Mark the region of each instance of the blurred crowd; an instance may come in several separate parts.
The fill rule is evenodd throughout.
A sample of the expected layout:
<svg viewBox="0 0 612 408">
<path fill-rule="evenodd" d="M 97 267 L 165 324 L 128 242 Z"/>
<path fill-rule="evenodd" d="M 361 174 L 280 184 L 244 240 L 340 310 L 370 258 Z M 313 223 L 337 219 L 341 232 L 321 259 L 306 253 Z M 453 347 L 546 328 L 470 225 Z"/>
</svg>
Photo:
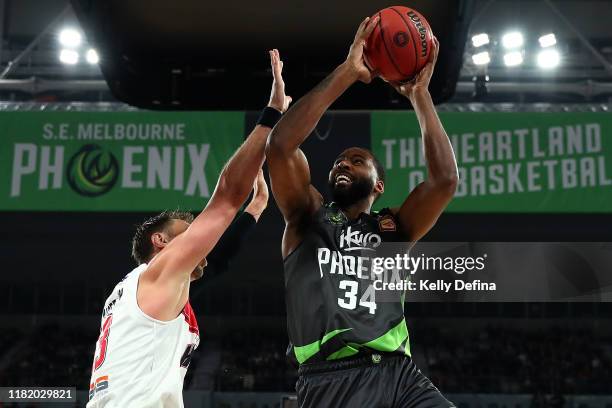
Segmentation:
<svg viewBox="0 0 612 408">
<path fill-rule="evenodd" d="M 469 335 L 434 329 L 427 329 L 417 333 L 414 340 L 414 348 L 424 353 L 428 374 L 435 384 L 446 392 L 466 392 L 535 393 L 540 392 L 570 394 L 593 394 L 610 393 L 612 381 L 612 339 L 598 336 L 592 331 L 573 330 L 554 328 L 535 332 L 513 329 L 488 328 Z"/>
<path fill-rule="evenodd" d="M 243 331 L 237 331 L 224 337 L 221 355 L 221 364 L 217 372 L 215 386 L 217 391 L 294 391 L 297 376 L 296 369 L 289 364 L 286 355 L 287 343 L 285 335 L 277 336 L 264 333 L 258 333 Z"/>
<path fill-rule="evenodd" d="M 559 329 L 531 330 L 491 327 L 461 332 L 433 327 L 421 328 L 411 331 L 411 347 L 418 365 L 444 393 L 512 393 L 609 394 L 612 381 L 612 338 L 602 336 L 591 330 Z M 294 391 L 297 371 L 288 364 L 285 354 L 287 345 L 285 333 L 245 331 L 232 332 L 211 342 L 216 347 L 209 347 L 206 338 L 194 355 L 185 385 L 187 389 L 207 389 L 221 391 Z M 87 389 L 97 334 L 58 326 L 45 326 L 27 334 L 16 329 L 0 330 L 0 384 L 13 386 L 75 386 L 79 389 Z M 191 376 L 199 369 L 209 369 L 213 375 L 205 385 L 191 380 Z M 203 358 L 213 350 L 218 354 L 214 360 Z M 201 367 L 213 361 L 214 367 Z"/>
<path fill-rule="evenodd" d="M 97 339 L 97 333 L 89 333 L 77 328 L 70 328 L 48 325 L 26 334 L 13 330 L 13 337 L 11 342 L 1 349 L 4 355 L 0 354 L 0 359 L 5 365 L 0 371 L 0 383 L 6 386 L 75 386 L 79 389 L 87 390 L 93 357 L 93 348 Z"/>
<path fill-rule="evenodd" d="M 601 337 L 590 331 L 559 329 L 548 329 L 536 332 L 516 329 L 490 328 L 466 333 L 434 328 L 422 328 L 411 331 L 411 349 L 422 359 L 416 363 L 431 378 L 435 385 L 446 393 L 519 393 L 524 394 L 547 393 L 580 394 L 610 394 L 612 381 L 612 338 Z M 224 351 L 223 366 L 219 372 L 217 384 L 220 390 L 247 390 L 290 391 L 294 389 L 296 371 L 286 363 L 283 344 L 279 344 L 273 337 L 258 336 L 258 343 L 239 341 Z M 269 347 L 276 342 L 277 347 Z"/>
</svg>

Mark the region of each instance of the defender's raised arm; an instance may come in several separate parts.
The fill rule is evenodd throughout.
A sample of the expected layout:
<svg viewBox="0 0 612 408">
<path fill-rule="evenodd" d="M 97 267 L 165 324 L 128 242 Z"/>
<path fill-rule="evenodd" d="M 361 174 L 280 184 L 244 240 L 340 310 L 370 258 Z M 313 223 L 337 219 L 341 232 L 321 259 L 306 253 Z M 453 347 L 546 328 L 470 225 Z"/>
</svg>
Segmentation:
<svg viewBox="0 0 612 408">
<path fill-rule="evenodd" d="M 153 235 L 156 247 L 164 249 L 151 259 L 147 270 L 141 275 L 137 301 L 144 312 L 157 319 L 166 320 L 175 318 L 183 307 L 188 298 L 188 288 L 192 272 L 202 269 L 205 264 L 205 258 L 216 244 L 252 190 L 254 182 L 265 158 L 264 154 L 265 144 L 272 127 L 268 122 L 258 124 L 240 147 L 223 168 L 214 192 L 206 207 L 194 220 L 190 225 L 176 225 L 176 237 L 168 241 L 161 232 Z M 288 106 L 290 98 L 285 95 L 281 74 L 282 63 L 276 50 L 272 50 L 270 55 L 274 78 L 270 101 L 267 109 L 274 109 L 282 113 Z"/>
</svg>

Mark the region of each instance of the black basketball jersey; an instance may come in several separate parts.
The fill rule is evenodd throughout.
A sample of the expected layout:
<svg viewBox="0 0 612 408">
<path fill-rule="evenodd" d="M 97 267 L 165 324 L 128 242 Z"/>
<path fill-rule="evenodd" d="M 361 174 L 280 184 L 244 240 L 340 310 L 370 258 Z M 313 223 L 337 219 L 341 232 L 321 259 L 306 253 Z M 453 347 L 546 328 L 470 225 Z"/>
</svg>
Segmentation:
<svg viewBox="0 0 612 408">
<path fill-rule="evenodd" d="M 362 213 L 358 219 L 350 221 L 338 206 L 332 203 L 321 207 L 314 215 L 304 233 L 302 243 L 284 260 L 288 331 L 291 344 L 288 349 L 288 357 L 298 364 L 339 359 L 372 351 L 404 354 L 409 355 L 409 339 L 403 309 L 404 293 L 399 291 L 392 293 L 390 300 L 387 292 L 384 302 L 377 302 L 374 281 L 381 277 L 373 273 L 371 261 L 383 242 L 400 242 L 405 240 L 399 228 L 398 222 L 388 208 L 369 214 Z"/>
</svg>

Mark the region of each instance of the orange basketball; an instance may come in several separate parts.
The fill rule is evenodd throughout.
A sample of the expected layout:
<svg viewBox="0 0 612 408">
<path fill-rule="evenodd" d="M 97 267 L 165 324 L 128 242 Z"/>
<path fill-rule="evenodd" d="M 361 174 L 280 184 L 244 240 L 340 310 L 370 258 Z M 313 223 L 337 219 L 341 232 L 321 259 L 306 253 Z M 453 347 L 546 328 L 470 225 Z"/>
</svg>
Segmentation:
<svg viewBox="0 0 612 408">
<path fill-rule="evenodd" d="M 432 49 L 433 35 L 429 24 L 423 16 L 415 10 L 404 6 L 392 6 L 375 13 L 372 17 L 380 16 L 379 21 L 367 41 L 364 52 L 365 61 L 369 68 L 387 81 L 402 82 L 411 80 L 426 65 Z"/>
</svg>

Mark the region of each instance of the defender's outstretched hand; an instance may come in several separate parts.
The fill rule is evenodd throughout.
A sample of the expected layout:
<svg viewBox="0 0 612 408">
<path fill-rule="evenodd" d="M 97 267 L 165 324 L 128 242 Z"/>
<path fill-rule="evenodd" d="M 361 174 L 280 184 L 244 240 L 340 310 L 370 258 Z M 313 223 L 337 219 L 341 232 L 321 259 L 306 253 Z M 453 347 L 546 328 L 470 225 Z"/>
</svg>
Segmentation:
<svg viewBox="0 0 612 408">
<path fill-rule="evenodd" d="M 292 100 L 290 96 L 285 95 L 285 84 L 282 76 L 283 62 L 280 58 L 277 48 L 269 51 L 273 77 L 272 89 L 268 106 L 273 108 L 283 113 L 287 110 Z"/>
<path fill-rule="evenodd" d="M 371 72 L 365 64 L 363 54 L 366 41 L 378 23 L 379 16 L 372 19 L 368 17 L 362 21 L 357 31 L 353 42 L 350 47 L 349 53 L 345 63 L 354 71 L 357 76 L 357 79 L 365 83 L 369 83 L 375 75 Z"/>
<path fill-rule="evenodd" d="M 412 81 L 404 84 L 394 83 L 390 84 L 397 90 L 397 92 L 409 98 L 413 96 L 414 92 L 421 90 L 427 91 L 430 81 L 432 77 L 439 52 L 439 43 L 436 37 L 433 37 L 432 48 L 428 62 Z"/>
</svg>

